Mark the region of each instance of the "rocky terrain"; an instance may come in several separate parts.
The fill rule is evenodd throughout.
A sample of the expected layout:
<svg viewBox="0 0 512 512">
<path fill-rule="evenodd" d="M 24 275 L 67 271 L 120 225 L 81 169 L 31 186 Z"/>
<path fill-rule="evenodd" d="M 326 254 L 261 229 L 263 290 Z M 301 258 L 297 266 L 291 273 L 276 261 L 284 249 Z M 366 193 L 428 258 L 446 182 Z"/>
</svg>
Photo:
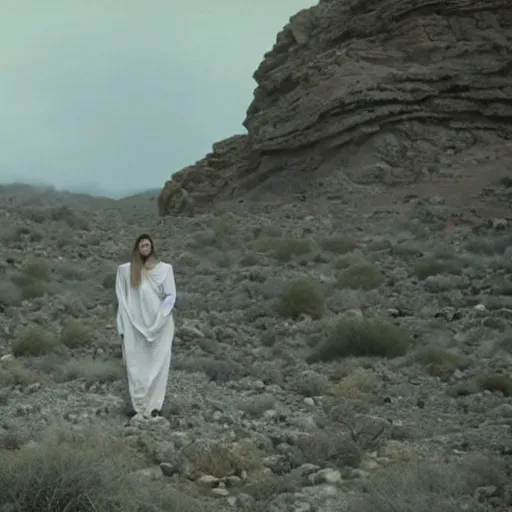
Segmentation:
<svg viewBox="0 0 512 512">
<path fill-rule="evenodd" d="M 258 86 L 245 123 L 248 133 L 218 143 L 204 160 L 174 175 L 156 200 L 145 193 L 118 201 L 19 185 L 0 188 L 0 512 L 512 512 L 512 167 L 510 135 L 512 10 L 506 0 L 351 0 L 325 0 L 293 17 L 255 73 Z M 178 290 L 172 369 L 163 418 L 125 418 L 126 392 L 120 346 L 115 329 L 114 273 L 118 264 L 128 260 L 133 240 L 142 232 L 151 232 L 162 260 L 173 263 Z"/>
<path fill-rule="evenodd" d="M 225 199 L 258 200 L 343 197 L 349 201 L 355 189 L 373 193 L 387 187 L 429 182 L 459 181 L 481 175 L 481 168 L 510 155 L 512 89 L 511 85 L 512 9 L 509 0 L 321 0 L 317 5 L 296 14 L 282 31 L 254 74 L 258 85 L 244 123 L 248 132 L 217 143 L 205 158 L 172 176 L 160 194 L 159 205 L 161 213 L 185 213 L 208 210 L 213 204 Z"/>
<path fill-rule="evenodd" d="M 501 216 L 479 214 L 440 195 L 396 198 L 393 204 L 353 207 L 340 200 L 275 204 L 232 204 L 229 210 L 163 219 L 157 216 L 155 203 L 146 197 L 117 201 L 9 187 L 0 188 L 0 462 L 0 510 L 22 512 L 134 511 L 175 512 L 215 511 L 298 512 L 512 511 L 512 328 L 512 246 L 509 178 L 493 184 L 467 202 L 501 208 Z M 137 233 L 150 231 L 162 258 L 174 264 L 179 295 L 176 313 L 177 329 L 165 416 L 144 421 L 123 417 L 126 392 L 119 344 L 115 330 L 114 270 L 127 257 Z"/>
</svg>

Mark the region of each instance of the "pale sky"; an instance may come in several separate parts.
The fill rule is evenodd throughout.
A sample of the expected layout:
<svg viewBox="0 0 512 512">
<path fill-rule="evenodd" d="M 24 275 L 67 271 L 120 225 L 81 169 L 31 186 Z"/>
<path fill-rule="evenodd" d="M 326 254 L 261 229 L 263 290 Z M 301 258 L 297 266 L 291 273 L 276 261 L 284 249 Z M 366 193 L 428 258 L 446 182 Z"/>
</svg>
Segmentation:
<svg viewBox="0 0 512 512">
<path fill-rule="evenodd" d="M 170 0 L 1 0 L 0 21 L 0 182 L 44 182 L 60 187 L 91 185 L 118 192 L 161 187 L 171 174 L 203 157 L 217 140 L 245 131 L 241 124 L 256 85 L 252 77 L 265 52 L 271 49 L 277 34 L 295 12 L 314 4 L 316 0 L 190 0 L 183 2 Z"/>
</svg>

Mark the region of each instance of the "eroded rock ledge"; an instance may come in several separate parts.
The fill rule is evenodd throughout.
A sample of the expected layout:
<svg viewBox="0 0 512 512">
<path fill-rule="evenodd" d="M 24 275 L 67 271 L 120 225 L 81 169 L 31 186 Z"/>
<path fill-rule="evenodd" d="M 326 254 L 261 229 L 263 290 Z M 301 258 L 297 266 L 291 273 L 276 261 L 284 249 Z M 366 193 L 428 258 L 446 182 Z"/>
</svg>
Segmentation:
<svg viewBox="0 0 512 512">
<path fill-rule="evenodd" d="M 508 0 L 323 0 L 317 5 L 296 14 L 279 34 L 272 51 L 268 52 L 254 75 L 258 85 L 244 123 L 248 132 L 214 144 L 213 151 L 197 163 L 178 172 L 165 185 L 159 197 L 160 214 L 182 213 L 209 208 L 215 201 L 230 198 L 261 199 L 276 194 L 285 198 L 297 194 L 333 192 L 352 183 L 393 185 L 437 178 L 459 178 L 464 175 L 464 162 L 490 161 L 494 154 L 512 147 L 512 6 Z"/>
</svg>

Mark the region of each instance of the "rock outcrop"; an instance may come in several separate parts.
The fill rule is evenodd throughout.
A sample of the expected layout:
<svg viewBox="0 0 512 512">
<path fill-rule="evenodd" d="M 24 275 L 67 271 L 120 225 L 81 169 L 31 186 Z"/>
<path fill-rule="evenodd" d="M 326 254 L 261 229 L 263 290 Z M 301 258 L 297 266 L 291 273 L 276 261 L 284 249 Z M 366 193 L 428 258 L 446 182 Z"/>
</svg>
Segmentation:
<svg viewBox="0 0 512 512">
<path fill-rule="evenodd" d="M 253 76 L 258 84 L 244 123 L 248 133 L 219 142 L 205 158 L 173 175 L 159 195 L 159 210 L 162 215 L 203 209 L 222 199 L 263 199 L 278 195 L 285 199 L 297 194 L 333 194 L 340 190 L 370 184 L 382 186 L 436 179 L 457 179 L 467 173 L 467 163 L 490 162 L 499 152 L 510 151 L 512 131 L 512 4 L 508 0 L 322 0 L 319 4 L 296 14 L 279 34 L 272 51 L 268 52 Z"/>
</svg>

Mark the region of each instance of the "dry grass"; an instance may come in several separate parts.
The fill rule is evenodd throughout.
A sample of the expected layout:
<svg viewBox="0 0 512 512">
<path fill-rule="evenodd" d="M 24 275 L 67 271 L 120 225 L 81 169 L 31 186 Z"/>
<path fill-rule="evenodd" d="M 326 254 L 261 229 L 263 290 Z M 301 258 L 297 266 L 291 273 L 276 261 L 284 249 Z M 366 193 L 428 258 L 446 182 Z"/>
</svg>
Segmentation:
<svg viewBox="0 0 512 512">
<path fill-rule="evenodd" d="M 121 362 L 117 360 L 107 360 L 95 359 L 89 355 L 85 357 L 69 359 L 57 368 L 56 380 L 60 381 L 83 380 L 88 386 L 97 383 L 103 384 L 116 381 L 123 378 L 123 368 Z"/>
<path fill-rule="evenodd" d="M 164 489 L 158 489 L 149 483 L 138 479 L 132 471 L 145 467 L 145 461 L 109 432 L 94 430 L 78 433 L 57 430 L 49 432 L 36 444 L 1 453 L 2 461 L 0 468 L 0 503 L 21 512 L 198 512 L 202 509 L 191 500 L 171 493 Z"/>
<path fill-rule="evenodd" d="M 458 512 L 462 510 L 460 500 L 465 497 L 469 507 L 465 509 L 474 512 L 486 512 L 490 510 L 487 505 L 478 503 L 476 499 L 471 499 L 478 487 L 495 486 L 498 490 L 506 484 L 506 474 L 504 466 L 492 458 L 479 454 L 471 454 L 459 463 L 441 463 L 433 465 L 416 461 L 394 468 L 388 468 L 376 474 L 369 483 L 365 484 L 366 493 L 350 500 L 348 510 L 350 512 L 429 512 L 433 510 L 437 512 Z"/>
<path fill-rule="evenodd" d="M 404 355 L 412 341 L 410 335 L 402 329 L 386 322 L 376 319 L 361 319 L 347 318 L 339 321 L 332 329 L 326 340 L 318 346 L 308 358 L 308 362 L 330 361 L 347 357 L 379 357 L 392 358 Z"/>
<path fill-rule="evenodd" d="M 38 382 L 42 382 L 45 380 L 45 376 L 39 372 L 38 372 L 26 367 L 23 363 L 17 360 L 11 360 L 0 363 L 0 388 L 9 387 L 14 387 L 19 386 L 24 387 Z"/>
</svg>

